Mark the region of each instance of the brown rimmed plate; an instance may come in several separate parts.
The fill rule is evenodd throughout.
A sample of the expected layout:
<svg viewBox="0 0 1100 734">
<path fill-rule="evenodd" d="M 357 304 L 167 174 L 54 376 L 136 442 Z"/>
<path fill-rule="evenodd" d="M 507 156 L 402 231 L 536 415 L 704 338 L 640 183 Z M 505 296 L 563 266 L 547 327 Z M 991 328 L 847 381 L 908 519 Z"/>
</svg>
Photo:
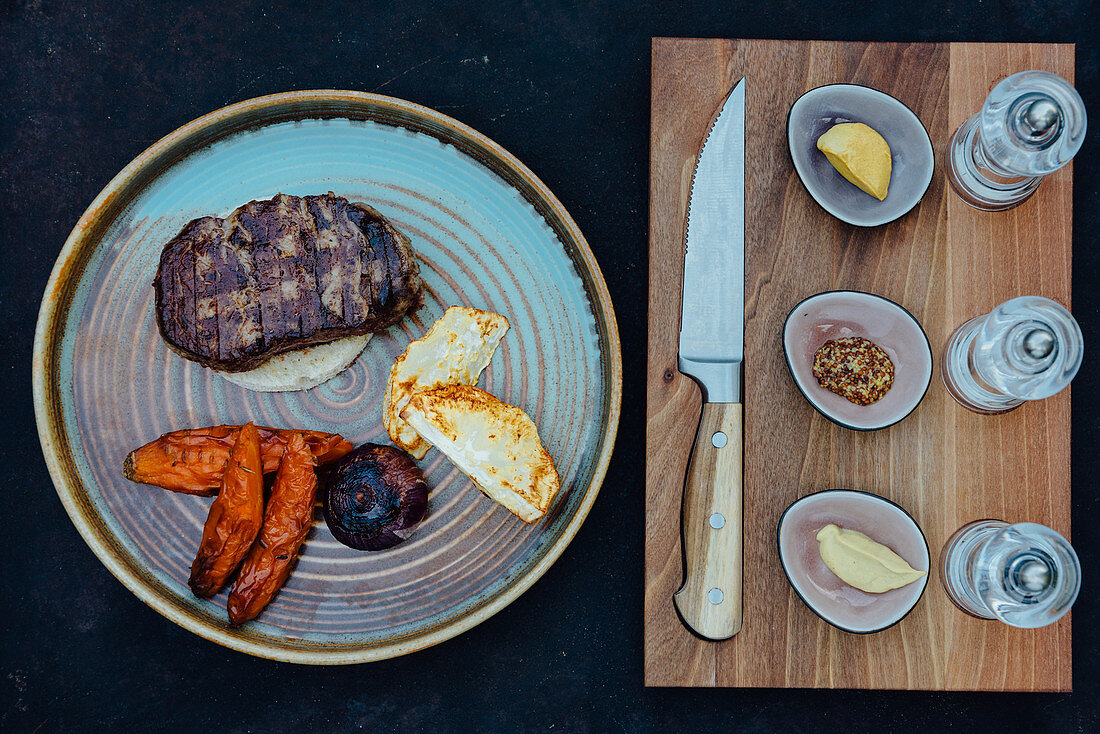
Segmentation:
<svg viewBox="0 0 1100 734">
<path fill-rule="evenodd" d="M 317 664 L 354 663 L 404 654 L 451 638 L 499 611 L 533 584 L 565 549 L 592 506 L 604 476 L 616 434 L 621 398 L 621 359 L 617 327 L 607 287 L 585 239 L 560 202 L 529 169 L 491 140 L 451 118 L 412 103 L 377 95 L 343 91 L 307 91 L 273 95 L 236 104 L 189 123 L 153 145 L 115 177 L 88 208 L 64 245 L 46 289 L 34 339 L 34 400 L 41 443 L 56 489 L 80 534 L 112 573 L 152 608 L 203 637 L 243 652 L 279 660 Z M 236 629 L 227 625 L 224 591 L 210 601 L 193 598 L 185 584 L 211 499 L 181 495 L 123 480 L 120 467 L 127 452 L 171 429 L 243 422 L 341 432 L 355 443 L 388 441 L 380 420 L 388 365 L 452 303 L 475 306 L 506 314 L 513 325 L 479 384 L 507 402 L 521 406 L 533 417 L 562 477 L 562 489 L 543 520 L 530 527 L 487 499 L 434 449 L 421 463 L 432 489 L 428 517 L 410 540 L 386 552 L 361 554 L 336 543 L 318 516 L 289 582 L 259 619 Z M 428 298 L 424 310 L 374 337 L 352 368 L 312 391 L 264 394 L 247 391 L 168 351 L 155 329 L 151 283 L 161 247 L 188 221 L 202 215 L 224 216 L 241 204 L 281 192 L 298 195 L 329 191 L 373 205 L 409 236 L 421 260 Z"/>
</svg>

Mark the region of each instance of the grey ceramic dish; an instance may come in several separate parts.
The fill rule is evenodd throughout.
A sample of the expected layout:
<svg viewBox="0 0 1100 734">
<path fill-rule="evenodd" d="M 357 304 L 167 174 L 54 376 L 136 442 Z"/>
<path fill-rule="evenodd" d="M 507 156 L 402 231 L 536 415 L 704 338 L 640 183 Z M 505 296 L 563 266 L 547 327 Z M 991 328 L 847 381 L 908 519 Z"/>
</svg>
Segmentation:
<svg viewBox="0 0 1100 734">
<path fill-rule="evenodd" d="M 782 567 L 794 591 L 814 613 L 830 624 L 845 632 L 860 634 L 879 632 L 900 622 L 917 605 L 928 583 L 928 574 L 917 581 L 897 589 L 878 594 L 864 592 L 841 581 L 821 560 L 815 533 L 828 523 L 861 532 L 891 548 L 915 569 L 928 572 L 931 568 L 931 557 L 926 538 L 913 517 L 899 505 L 877 495 L 855 490 L 827 490 L 805 496 L 790 505 L 781 516 L 777 528 L 777 543 Z"/>
<path fill-rule="evenodd" d="M 893 221 L 908 212 L 920 201 L 930 184 L 934 168 L 934 155 L 929 135 L 918 117 L 905 105 L 889 95 L 867 87 L 849 84 L 835 84 L 816 88 L 805 93 L 792 105 L 787 122 L 789 147 L 794 166 L 807 191 L 830 214 L 850 224 L 868 227 L 881 225 Z M 846 122 L 863 122 L 881 134 L 891 149 L 892 172 L 888 194 L 885 200 L 879 201 L 845 179 L 816 147 L 817 139 L 834 125 Z"/>
<path fill-rule="evenodd" d="M 933 371 L 933 357 L 929 341 L 917 319 L 899 304 L 878 295 L 857 291 L 841 291 L 817 293 L 798 303 L 789 313 L 784 325 L 783 344 L 787 366 L 796 385 L 810 404 L 825 417 L 843 427 L 860 431 L 879 430 L 899 422 L 916 409 L 929 388 Z M 857 405 L 821 386 L 811 372 L 814 354 L 828 339 L 860 337 L 870 340 L 885 350 L 895 368 L 894 384 L 881 399 L 867 406 Z"/>
</svg>

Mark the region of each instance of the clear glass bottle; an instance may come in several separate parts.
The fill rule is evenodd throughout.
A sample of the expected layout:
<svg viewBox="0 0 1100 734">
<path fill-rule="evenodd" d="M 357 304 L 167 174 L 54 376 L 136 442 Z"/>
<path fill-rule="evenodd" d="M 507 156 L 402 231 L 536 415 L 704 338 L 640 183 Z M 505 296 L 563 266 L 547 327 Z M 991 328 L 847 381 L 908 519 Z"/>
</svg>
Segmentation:
<svg viewBox="0 0 1100 734">
<path fill-rule="evenodd" d="M 964 407 L 982 413 L 1004 413 L 1030 400 L 1046 398 L 1065 388 L 1077 373 L 1083 359 L 1083 337 L 1080 327 L 1070 313 L 1056 301 L 1036 296 L 1023 296 L 1006 301 L 990 313 L 964 322 L 947 340 L 941 358 L 941 377 L 949 393 Z"/>
<path fill-rule="evenodd" d="M 963 611 L 982 619 L 997 619 L 1014 627 L 1035 628 L 1054 623 L 1070 609 L 1080 591 L 1081 569 L 1077 555 L 1063 536 L 1051 529 L 1036 523 L 1009 524 L 998 520 L 980 520 L 964 526 L 947 541 L 941 554 L 941 578 L 947 595 Z"/>
<path fill-rule="evenodd" d="M 967 203 L 979 209 L 994 211 L 1011 208 L 1021 203 L 1035 191 L 1043 177 L 1067 164 L 1081 147 L 1086 129 L 1086 111 L 1081 97 L 1073 87 L 1060 76 L 1045 71 L 1024 71 L 1005 78 L 990 92 L 981 110 L 961 125 L 952 136 L 947 149 L 947 178 L 958 195 Z"/>
</svg>

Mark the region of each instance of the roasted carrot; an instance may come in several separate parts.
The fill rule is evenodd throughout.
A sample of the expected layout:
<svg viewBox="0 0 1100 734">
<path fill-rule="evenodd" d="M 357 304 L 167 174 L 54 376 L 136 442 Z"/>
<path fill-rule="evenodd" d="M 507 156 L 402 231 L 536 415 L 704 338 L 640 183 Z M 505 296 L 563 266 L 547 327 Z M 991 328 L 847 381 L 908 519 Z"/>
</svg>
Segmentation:
<svg viewBox="0 0 1100 734">
<path fill-rule="evenodd" d="M 255 426 L 249 422 L 240 429 L 223 475 L 220 493 L 212 503 L 204 528 L 197 555 L 191 569 L 189 585 L 195 595 L 203 598 L 211 596 L 221 588 L 246 555 L 262 526 L 264 510 L 259 434 Z"/>
<path fill-rule="evenodd" d="M 208 496 L 217 493 L 240 427 L 232 424 L 202 428 L 179 430 L 165 434 L 159 438 L 131 452 L 123 463 L 123 475 L 131 481 L 153 485 L 181 493 Z M 347 454 L 354 446 L 338 434 L 258 427 L 263 474 L 277 470 L 287 439 L 294 434 L 302 434 L 318 464 L 331 462 Z"/>
<path fill-rule="evenodd" d="M 228 599 L 229 621 L 239 624 L 257 617 L 271 600 L 288 578 L 300 547 L 308 534 L 312 525 L 317 485 L 313 454 L 301 436 L 295 434 L 288 441 L 264 514 L 262 529 L 244 561 Z"/>
</svg>

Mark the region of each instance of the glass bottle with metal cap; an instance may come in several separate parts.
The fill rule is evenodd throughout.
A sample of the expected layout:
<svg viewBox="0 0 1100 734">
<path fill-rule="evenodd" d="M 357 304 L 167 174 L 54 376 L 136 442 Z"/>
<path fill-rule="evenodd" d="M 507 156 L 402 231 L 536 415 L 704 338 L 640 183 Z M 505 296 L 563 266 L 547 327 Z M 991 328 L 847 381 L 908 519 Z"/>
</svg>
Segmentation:
<svg viewBox="0 0 1100 734">
<path fill-rule="evenodd" d="M 997 619 L 1015 627 L 1034 628 L 1051 624 L 1063 616 L 1076 600 L 1081 585 L 1081 569 L 1077 555 L 1065 538 L 1054 530 L 1036 523 L 1009 524 L 998 520 L 980 520 L 961 527 L 946 543 L 942 553 L 941 579 L 949 598 L 963 611 L 982 619 Z"/>
<path fill-rule="evenodd" d="M 1083 336 L 1079 326 L 1069 311 L 1055 301 L 1037 296 L 1025 296 L 1006 301 L 988 314 L 971 319 L 960 326 L 948 339 L 941 357 L 941 376 L 945 386 L 954 399 L 969 410 L 991 414 L 1007 412 L 1028 401 L 1049 397 L 1066 387 L 1077 373 L 1083 358 Z"/>
<path fill-rule="evenodd" d="M 958 195 L 974 208 L 992 211 L 1008 209 L 1021 203 L 1035 191 L 1044 176 L 1057 170 L 1069 162 L 1081 147 L 1086 129 L 1086 111 L 1080 95 L 1064 78 L 1042 71 L 1024 71 L 1005 78 L 990 92 L 981 110 L 961 125 L 952 136 L 947 149 L 947 178 Z"/>
</svg>

